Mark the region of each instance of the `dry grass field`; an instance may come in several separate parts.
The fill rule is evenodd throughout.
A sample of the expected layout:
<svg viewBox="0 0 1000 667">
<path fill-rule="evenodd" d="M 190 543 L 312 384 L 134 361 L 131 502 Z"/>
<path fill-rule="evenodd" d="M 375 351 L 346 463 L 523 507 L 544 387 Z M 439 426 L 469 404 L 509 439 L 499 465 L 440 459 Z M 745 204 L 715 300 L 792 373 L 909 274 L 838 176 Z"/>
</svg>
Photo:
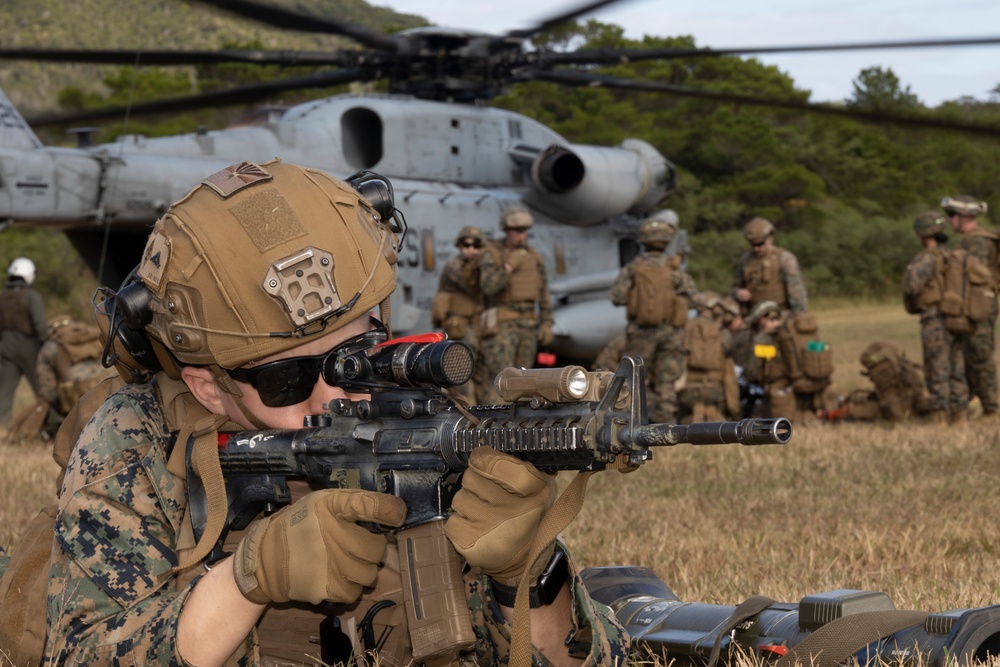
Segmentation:
<svg viewBox="0 0 1000 667">
<path fill-rule="evenodd" d="M 1000 600 L 1000 501 L 995 474 L 1000 468 L 1000 428 L 975 422 L 960 432 L 921 424 L 833 424 L 796 432 L 789 445 L 751 448 L 735 445 L 696 447 L 685 445 L 655 451 L 654 460 L 632 474 L 602 473 L 592 477 L 585 507 L 564 535 L 582 565 L 627 564 L 650 567 L 683 600 L 733 605 L 756 593 L 795 603 L 804 595 L 843 588 L 885 591 L 900 609 L 935 611 L 992 604 Z M 836 388 L 845 392 L 868 382 L 858 374 L 860 351 L 875 339 L 894 340 L 915 360 L 921 360 L 916 320 L 897 307 L 860 306 L 827 309 L 820 313 L 821 331 L 837 352 Z M 12 544 L 23 526 L 51 496 L 55 468 L 44 445 L 34 444 L 0 444 L 0 544 Z"/>
</svg>

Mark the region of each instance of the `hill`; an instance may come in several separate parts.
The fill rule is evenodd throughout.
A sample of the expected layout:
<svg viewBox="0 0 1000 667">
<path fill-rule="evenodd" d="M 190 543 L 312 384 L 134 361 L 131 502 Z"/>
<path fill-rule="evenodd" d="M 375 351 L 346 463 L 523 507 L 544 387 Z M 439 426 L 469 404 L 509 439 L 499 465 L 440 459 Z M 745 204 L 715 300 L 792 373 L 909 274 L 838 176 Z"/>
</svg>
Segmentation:
<svg viewBox="0 0 1000 667">
<path fill-rule="evenodd" d="M 4 41 L 7 47 L 34 47 L 108 49 L 168 49 L 201 50 L 222 48 L 226 45 L 258 42 L 267 49 L 332 50 L 352 47 L 352 41 L 338 37 L 270 28 L 262 24 L 242 19 L 200 3 L 177 0 L 156 0 L 144 3 L 123 3 L 118 0 L 93 0 L 83 3 L 66 0 L 50 0 L 41 4 L 27 0 L 8 0 L 0 5 L 0 25 L 5 26 Z M 26 113 L 56 109 L 58 92 L 69 84 L 100 92 L 103 73 L 112 68 L 92 65 L 71 65 L 17 62 L 0 62 L 0 85 L 16 106 Z M 384 32 L 426 25 L 426 20 L 418 16 L 398 13 L 384 7 L 375 7 L 362 0 L 277 0 L 275 4 L 320 17 L 331 17 Z"/>
</svg>

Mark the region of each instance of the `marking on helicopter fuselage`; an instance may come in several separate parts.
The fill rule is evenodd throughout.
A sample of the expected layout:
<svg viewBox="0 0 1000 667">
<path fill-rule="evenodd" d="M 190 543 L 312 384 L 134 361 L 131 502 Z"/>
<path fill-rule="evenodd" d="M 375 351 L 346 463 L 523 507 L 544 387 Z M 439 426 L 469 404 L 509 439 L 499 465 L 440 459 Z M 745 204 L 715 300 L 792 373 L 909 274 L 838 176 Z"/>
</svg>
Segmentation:
<svg viewBox="0 0 1000 667">
<path fill-rule="evenodd" d="M 38 189 L 46 189 L 49 187 L 49 183 L 34 182 L 18 182 L 14 184 L 19 188 Z"/>
</svg>

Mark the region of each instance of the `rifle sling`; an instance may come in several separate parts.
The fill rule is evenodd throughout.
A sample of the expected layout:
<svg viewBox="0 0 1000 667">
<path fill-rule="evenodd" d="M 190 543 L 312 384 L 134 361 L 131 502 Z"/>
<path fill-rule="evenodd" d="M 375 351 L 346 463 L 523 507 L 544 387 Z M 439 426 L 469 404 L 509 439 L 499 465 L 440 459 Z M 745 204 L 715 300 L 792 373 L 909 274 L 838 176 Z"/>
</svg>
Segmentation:
<svg viewBox="0 0 1000 667">
<path fill-rule="evenodd" d="M 928 613 L 919 611 L 888 610 L 880 611 L 862 612 L 841 617 L 820 627 L 776 662 L 774 667 L 793 667 L 797 664 L 815 667 L 835 667 L 858 651 L 872 643 L 908 627 L 924 623 Z"/>
<path fill-rule="evenodd" d="M 715 633 L 715 640 L 712 651 L 708 660 L 706 667 L 715 667 L 721 652 L 721 645 L 723 637 L 731 632 L 739 624 L 757 615 L 776 602 L 772 599 L 764 596 L 752 596 L 738 605 Z"/>
</svg>

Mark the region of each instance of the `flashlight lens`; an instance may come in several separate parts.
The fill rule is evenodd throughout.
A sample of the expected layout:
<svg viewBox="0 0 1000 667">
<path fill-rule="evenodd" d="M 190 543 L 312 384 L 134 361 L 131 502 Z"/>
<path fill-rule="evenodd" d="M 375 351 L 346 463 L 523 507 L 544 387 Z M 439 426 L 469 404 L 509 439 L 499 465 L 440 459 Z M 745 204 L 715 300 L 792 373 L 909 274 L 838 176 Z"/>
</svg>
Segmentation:
<svg viewBox="0 0 1000 667">
<path fill-rule="evenodd" d="M 578 400 L 586 393 L 588 384 L 587 373 L 580 367 L 574 367 L 570 372 L 567 379 L 566 386 L 567 390 L 571 397 Z"/>
</svg>

